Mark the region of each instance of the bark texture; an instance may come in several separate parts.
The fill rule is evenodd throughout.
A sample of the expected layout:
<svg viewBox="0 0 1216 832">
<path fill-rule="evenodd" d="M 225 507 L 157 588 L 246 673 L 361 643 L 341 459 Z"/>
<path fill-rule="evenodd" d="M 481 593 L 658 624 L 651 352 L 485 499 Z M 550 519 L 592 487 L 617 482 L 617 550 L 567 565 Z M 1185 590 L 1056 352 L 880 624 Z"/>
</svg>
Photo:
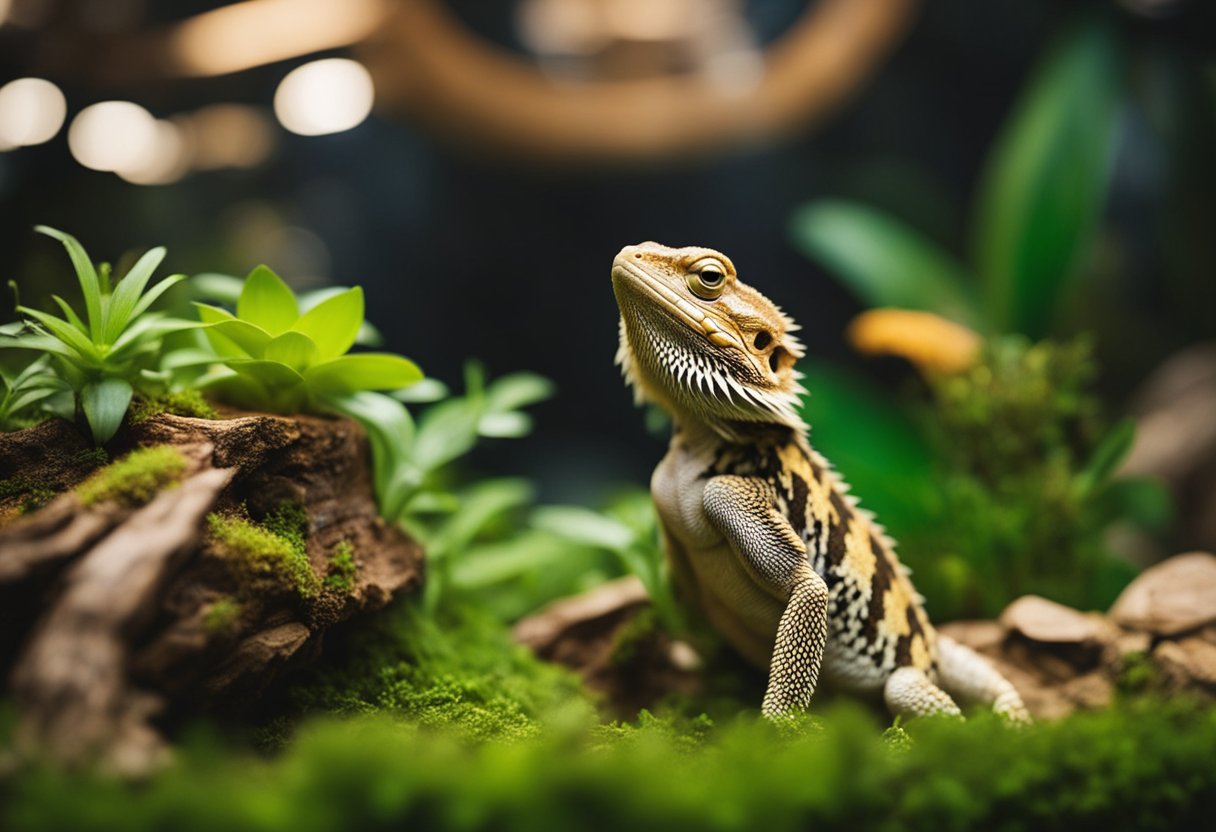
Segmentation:
<svg viewBox="0 0 1216 832">
<path fill-rule="evenodd" d="M 158 764 L 169 751 L 161 726 L 166 718 L 199 710 L 239 708 L 253 700 L 287 668 L 318 653 L 321 633 L 335 624 L 386 604 L 392 597 L 420 585 L 424 560 L 417 544 L 379 518 L 372 490 L 369 455 L 362 430 L 354 422 L 321 417 L 242 414 L 218 421 L 159 415 L 121 433 L 110 451 L 117 460 L 135 448 L 168 445 L 178 451 L 186 464 L 174 482 L 139 500 L 83 500 L 75 488 L 105 465 L 71 424 L 54 422 L 0 437 L 0 567 L 0 666 L 20 714 L 18 741 L 23 748 L 69 762 L 97 761 L 124 772 L 142 772 Z M 276 574 L 277 561 L 246 560 L 212 532 L 209 515 L 257 522 L 286 506 L 296 513 L 311 576 L 301 569 L 293 577 Z"/>
</svg>

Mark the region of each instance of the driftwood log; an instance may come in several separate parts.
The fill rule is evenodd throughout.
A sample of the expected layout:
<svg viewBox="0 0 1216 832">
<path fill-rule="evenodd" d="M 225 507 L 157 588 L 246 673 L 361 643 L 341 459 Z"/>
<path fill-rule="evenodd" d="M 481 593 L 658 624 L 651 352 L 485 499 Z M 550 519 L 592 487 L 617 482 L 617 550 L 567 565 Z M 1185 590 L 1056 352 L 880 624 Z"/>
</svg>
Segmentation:
<svg viewBox="0 0 1216 832">
<path fill-rule="evenodd" d="M 18 745 L 69 762 L 97 761 L 119 770 L 136 773 L 157 765 L 169 749 L 160 727 L 166 717 L 202 709 L 231 709 L 253 700 L 286 668 L 317 653 L 322 632 L 334 624 L 386 604 L 394 595 L 417 587 L 422 579 L 423 557 L 417 544 L 379 518 L 372 490 L 369 457 L 362 428 L 346 420 L 307 416 L 285 417 L 257 414 L 214 420 L 158 415 L 121 433 L 111 451 L 116 460 L 134 448 L 168 445 L 185 461 L 175 482 L 139 505 L 104 499 L 89 503 L 74 489 L 92 474 L 98 457 L 72 425 L 58 421 L 0 436 L 0 481 L 11 484 L 0 500 L 0 665 L 19 713 Z M 257 521 L 287 505 L 295 508 L 312 577 L 305 594 L 282 582 L 252 580 L 225 553 L 210 530 L 209 515 Z M 42 495 L 59 494 L 43 506 L 22 514 L 14 501 L 27 500 L 12 483 L 36 483 Z M 335 571 L 335 552 L 348 555 L 341 580 L 325 581 Z"/>
</svg>

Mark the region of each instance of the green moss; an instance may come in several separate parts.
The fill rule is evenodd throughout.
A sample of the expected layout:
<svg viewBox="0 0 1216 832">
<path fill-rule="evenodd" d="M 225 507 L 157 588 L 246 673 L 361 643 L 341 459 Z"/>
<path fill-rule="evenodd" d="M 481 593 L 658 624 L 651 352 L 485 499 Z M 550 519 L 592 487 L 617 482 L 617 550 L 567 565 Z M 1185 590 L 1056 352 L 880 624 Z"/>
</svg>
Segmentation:
<svg viewBox="0 0 1216 832">
<path fill-rule="evenodd" d="M 258 525 L 286 541 L 302 556 L 306 554 L 306 546 L 310 523 L 307 511 L 300 505 L 285 500 L 264 516 Z"/>
<path fill-rule="evenodd" d="M 303 539 L 285 536 L 240 515 L 223 515 L 212 513 L 207 519 L 211 540 L 217 553 L 223 558 L 241 581 L 254 592 L 275 591 L 293 592 L 303 599 L 310 599 L 318 593 L 320 583 L 312 568 L 303 545 Z"/>
<path fill-rule="evenodd" d="M 242 610 L 240 602 L 231 597 L 224 597 L 211 604 L 204 616 L 203 625 L 208 634 L 215 636 L 225 635 L 232 632 L 239 621 Z"/>
<path fill-rule="evenodd" d="M 196 390 L 184 390 L 155 396 L 138 395 L 133 398 L 128 414 L 129 422 L 133 425 L 141 423 L 157 415 L 164 413 L 181 416 L 208 419 L 215 419 L 219 417 L 213 406 Z"/>
<path fill-rule="evenodd" d="M 98 471 L 78 487 L 75 491 L 85 506 L 111 501 L 133 506 L 145 505 L 159 492 L 178 483 L 186 467 L 186 461 L 178 451 L 166 444 L 137 449 L 121 459 Z"/>
<path fill-rule="evenodd" d="M 556 721 L 591 722 L 593 710 L 577 679 L 565 670 L 539 661 L 530 652 L 510 642 L 509 631 L 499 622 L 476 610 L 455 611 L 437 620 L 424 616 L 413 602 L 395 604 L 342 642 L 330 642 L 330 653 L 346 659 L 311 673 L 291 693 L 300 714 L 330 713 L 349 714 L 385 713 L 472 741 L 505 740 L 518 741 L 539 736 L 545 723 Z"/>
<path fill-rule="evenodd" d="M 626 742 L 595 743 L 587 733 L 550 729 L 517 743 L 472 743 L 382 715 L 318 721 L 299 731 L 277 759 L 222 752 L 214 740 L 196 739 L 182 751 L 175 766 L 142 783 L 128 784 L 106 776 L 30 769 L 8 780 L 0 810 L 0 826 L 11 832 L 117 830 L 312 829 L 523 829 L 876 830 L 1208 829 L 1216 801 L 1216 768 L 1210 764 L 1216 741 L 1216 711 L 1146 700 L 1012 732 L 993 719 L 921 723 L 907 749 L 893 751 L 866 717 L 854 709 L 830 710 L 824 732 L 787 740 L 761 721 L 741 720 L 707 730 L 703 743 L 691 749 L 672 742 L 661 725 L 639 725 Z"/>
<path fill-rule="evenodd" d="M 354 550 L 348 541 L 340 541 L 335 548 L 328 562 L 328 573 L 323 582 L 325 587 L 344 594 L 349 594 L 354 589 L 357 572 L 357 564 L 354 557 Z"/>
<path fill-rule="evenodd" d="M 91 470 L 98 468 L 109 463 L 110 459 L 109 455 L 104 448 L 98 447 L 82 449 L 72 456 L 73 463 L 81 467 Z"/>
</svg>

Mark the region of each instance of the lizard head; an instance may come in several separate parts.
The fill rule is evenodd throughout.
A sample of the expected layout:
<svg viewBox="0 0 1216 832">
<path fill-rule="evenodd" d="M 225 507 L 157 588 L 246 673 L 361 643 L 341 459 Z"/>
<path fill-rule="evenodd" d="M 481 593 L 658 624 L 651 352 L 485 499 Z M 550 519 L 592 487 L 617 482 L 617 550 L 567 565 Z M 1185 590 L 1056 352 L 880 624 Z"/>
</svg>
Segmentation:
<svg viewBox="0 0 1216 832">
<path fill-rule="evenodd" d="M 623 248 L 613 262 L 612 282 L 621 315 L 620 344 L 617 360 L 639 401 L 652 401 L 679 417 L 698 419 L 729 440 L 738 440 L 741 426 L 759 422 L 803 428 L 796 410 L 802 390 L 794 364 L 803 354 L 802 344 L 790 333 L 798 326 L 761 293 L 740 281 L 729 257 L 711 249 L 695 247 L 672 248 L 651 242 Z"/>
</svg>

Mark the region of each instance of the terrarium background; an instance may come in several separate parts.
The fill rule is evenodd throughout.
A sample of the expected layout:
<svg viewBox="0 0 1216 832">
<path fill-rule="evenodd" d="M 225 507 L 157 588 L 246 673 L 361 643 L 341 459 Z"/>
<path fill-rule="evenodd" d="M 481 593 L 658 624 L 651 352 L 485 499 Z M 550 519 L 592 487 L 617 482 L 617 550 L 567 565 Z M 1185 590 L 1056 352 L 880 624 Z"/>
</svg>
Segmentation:
<svg viewBox="0 0 1216 832">
<path fill-rule="evenodd" d="M 168 186 L 137 186 L 73 163 L 63 132 L 47 145 L 0 154 L 0 277 L 18 279 L 25 302 L 39 307 L 52 290 L 70 294 L 73 280 L 54 245 L 29 231 L 35 221 L 74 231 L 97 257 L 164 243 L 172 271 L 244 271 L 260 261 L 301 282 L 361 283 L 374 301 L 368 315 L 386 333 L 387 348 L 413 357 L 429 374 L 457 384 L 465 357 L 481 357 L 493 375 L 525 367 L 555 379 L 560 394 L 537 410 L 540 429 L 525 441 L 479 451 L 484 468 L 517 473 L 537 481 L 543 499 L 591 503 L 614 484 L 644 482 L 665 440 L 645 434 L 612 365 L 617 315 L 608 286 L 608 264 L 619 246 L 643 240 L 711 245 L 730 253 L 744 275 L 781 303 L 804 327 L 810 353 L 854 365 L 859 371 L 894 384 L 899 369 L 850 355 L 842 331 L 860 305 L 822 269 L 791 247 L 788 220 L 797 206 L 823 196 L 856 198 L 907 220 L 956 253 L 966 254 L 976 176 L 1001 123 L 1047 44 L 1085 7 L 1109 14 L 1112 3 L 941 0 L 921 6 L 909 36 L 870 82 L 818 132 L 793 141 L 697 161 L 666 160 L 611 169 L 536 165 L 451 147 L 410 125 L 374 116 L 348 133 L 310 138 L 278 131 L 276 153 L 254 170 L 195 174 Z M 1087 301 L 1069 311 L 1122 335 L 1098 341 L 1102 389 L 1118 404 L 1165 355 L 1210 333 L 1216 235 L 1190 233 L 1176 221 L 1182 207 L 1194 226 L 1216 185 L 1212 94 L 1187 73 L 1211 61 L 1216 45 L 1204 31 L 1201 3 L 1125 4 L 1166 7 L 1173 13 L 1158 19 L 1123 10 L 1115 14 L 1137 50 L 1127 83 L 1155 92 L 1121 113 L 1115 173 L 1094 259 L 1099 265 L 1076 290 Z M 279 79 L 307 57 L 224 77 L 101 90 L 80 79 L 60 79 L 72 113 L 95 100 L 129 97 L 162 116 L 225 100 L 268 107 Z M 452 0 L 448 4 L 468 27 L 497 43 L 522 53 L 511 3 Z M 752 0 L 744 13 L 762 42 L 778 37 L 807 5 L 797 0 Z M 26 74 L 29 32 L 0 27 L 0 81 Z M 139 6 L 144 24 L 174 20 L 222 4 L 182 1 L 115 5 L 113 14 Z M 63 3 L 64 15 L 91 5 Z"/>
</svg>

